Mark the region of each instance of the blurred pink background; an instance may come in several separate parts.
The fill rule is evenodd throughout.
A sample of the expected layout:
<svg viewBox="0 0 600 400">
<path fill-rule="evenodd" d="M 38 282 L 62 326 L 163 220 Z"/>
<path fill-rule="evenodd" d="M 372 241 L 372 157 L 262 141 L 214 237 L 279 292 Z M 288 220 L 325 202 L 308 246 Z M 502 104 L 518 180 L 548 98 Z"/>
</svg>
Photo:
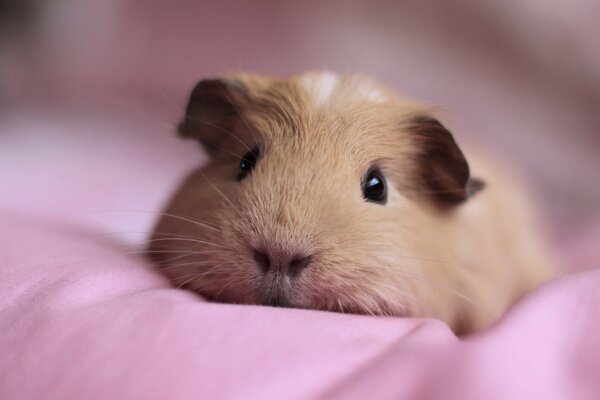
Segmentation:
<svg viewBox="0 0 600 400">
<path fill-rule="evenodd" d="M 403 94 L 442 107 L 447 120 L 460 141 L 477 144 L 523 169 L 536 194 L 552 238 L 576 249 L 580 238 L 600 224 L 600 3 L 592 0 L 480 1 L 411 0 L 394 2 L 350 1 L 245 1 L 71 0 L 37 1 L 3 1 L 0 11 L 0 206 L 17 212 L 92 224 L 139 244 L 152 222 L 152 217 L 187 170 L 204 159 L 194 144 L 176 141 L 172 128 L 182 114 L 189 89 L 201 78 L 239 70 L 278 75 L 323 68 L 372 75 Z M 581 254 L 571 265 L 585 264 L 585 254 Z"/>
</svg>

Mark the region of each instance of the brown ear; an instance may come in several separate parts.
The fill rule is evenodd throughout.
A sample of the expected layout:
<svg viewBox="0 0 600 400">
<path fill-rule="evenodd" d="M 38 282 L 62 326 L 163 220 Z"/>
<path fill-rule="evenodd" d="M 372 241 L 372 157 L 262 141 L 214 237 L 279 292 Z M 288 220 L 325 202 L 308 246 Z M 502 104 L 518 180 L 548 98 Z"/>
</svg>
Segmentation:
<svg viewBox="0 0 600 400">
<path fill-rule="evenodd" d="M 238 126 L 243 123 L 242 114 L 247 97 L 245 88 L 238 82 L 226 79 L 207 79 L 199 82 L 194 88 L 189 99 L 184 118 L 178 126 L 178 132 L 182 137 L 196 139 L 205 146 L 209 153 L 213 154 L 219 149 L 223 147 L 223 142 L 235 136 Z"/>
<path fill-rule="evenodd" d="M 419 153 L 416 159 L 417 165 L 418 182 L 421 190 L 434 200 L 436 204 L 445 207 L 453 206 L 461 203 L 484 187 L 484 182 L 475 178 L 471 178 L 469 166 L 462 152 L 456 143 L 451 133 L 435 118 L 428 116 L 420 116 L 413 119 L 408 130 L 414 135 Z"/>
</svg>

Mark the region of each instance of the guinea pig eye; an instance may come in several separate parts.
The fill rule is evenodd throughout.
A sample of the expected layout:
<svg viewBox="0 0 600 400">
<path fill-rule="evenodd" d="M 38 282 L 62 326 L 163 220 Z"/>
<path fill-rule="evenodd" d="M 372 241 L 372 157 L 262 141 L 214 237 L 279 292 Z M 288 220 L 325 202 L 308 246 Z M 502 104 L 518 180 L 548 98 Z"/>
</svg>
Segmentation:
<svg viewBox="0 0 600 400">
<path fill-rule="evenodd" d="M 387 195 L 386 184 L 385 179 L 380 169 L 375 167 L 370 169 L 365 176 L 363 180 L 362 188 L 363 192 L 363 196 L 367 201 L 376 203 L 381 204 L 385 204 L 387 199 Z"/>
<path fill-rule="evenodd" d="M 249 174 L 254 168 L 258 159 L 260 152 L 259 148 L 256 146 L 250 151 L 245 154 L 240 161 L 239 167 L 239 171 L 237 177 L 237 181 L 240 181 L 249 175 Z"/>
</svg>

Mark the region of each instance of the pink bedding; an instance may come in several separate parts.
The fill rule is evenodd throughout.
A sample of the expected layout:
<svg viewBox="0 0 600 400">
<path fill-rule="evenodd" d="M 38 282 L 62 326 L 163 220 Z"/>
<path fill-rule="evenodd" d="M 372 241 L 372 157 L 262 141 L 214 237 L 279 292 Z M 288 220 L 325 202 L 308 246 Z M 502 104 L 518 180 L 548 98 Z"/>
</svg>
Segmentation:
<svg viewBox="0 0 600 400">
<path fill-rule="evenodd" d="M 583 272 L 549 283 L 517 304 L 498 325 L 479 335 L 459 340 L 442 323 L 430 320 L 379 318 L 301 310 L 205 303 L 199 296 L 171 288 L 133 249 L 142 247 L 144 237 L 166 196 L 186 170 L 203 159 L 195 146 L 145 131 L 151 125 L 114 115 L 95 119 L 37 115 L 15 114 L 18 118 L 0 120 L 0 180 L 5 190 L 0 197 L 0 399 L 105 399 L 290 398 L 587 399 L 600 398 L 600 271 Z M 600 268 L 600 224 L 591 224 L 590 230 L 562 241 L 563 253 L 572 269 Z"/>
<path fill-rule="evenodd" d="M 93 0 L 84 2 L 52 2 L 34 36 L 22 35 L 30 49 L 3 46 L 0 103 L 0 400 L 53 399 L 343 398 L 372 399 L 600 399 L 600 270 L 600 242 L 598 134 L 599 26 L 591 1 L 505 2 L 442 1 L 358 2 L 280 2 L 240 2 L 231 13 L 231 2 L 165 1 Z M 404 93 L 443 106 L 456 129 L 527 168 L 532 183 L 540 190 L 539 205 L 548 212 L 555 243 L 570 271 L 582 271 L 546 285 L 517 304 L 498 325 L 475 336 L 458 340 L 443 324 L 435 321 L 369 317 L 298 310 L 211 304 L 194 295 L 170 288 L 131 247 L 140 249 L 158 211 L 182 174 L 203 160 L 195 145 L 175 140 L 172 126 L 181 116 L 188 92 L 197 79 L 237 69 L 280 75 L 324 66 L 376 76 Z"/>
<path fill-rule="evenodd" d="M 369 317 L 312 311 L 251 306 L 211 304 L 192 294 L 172 288 L 137 255 L 126 252 L 121 244 L 81 228 L 52 225 L 22 217 L 0 215 L 0 355 L 0 399 L 84 399 L 311 398 L 552 399 L 591 399 L 600 397 L 600 271 L 584 272 L 551 282 L 517 304 L 499 324 L 486 332 L 459 341 L 442 323 L 431 320 Z"/>
</svg>

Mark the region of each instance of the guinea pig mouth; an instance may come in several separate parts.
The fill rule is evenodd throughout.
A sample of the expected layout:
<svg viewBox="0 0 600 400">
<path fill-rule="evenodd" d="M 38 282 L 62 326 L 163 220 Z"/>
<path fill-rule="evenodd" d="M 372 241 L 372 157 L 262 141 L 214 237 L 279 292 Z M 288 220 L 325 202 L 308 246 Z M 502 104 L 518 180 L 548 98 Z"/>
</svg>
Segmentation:
<svg viewBox="0 0 600 400">
<path fill-rule="evenodd" d="M 261 300 L 261 304 L 263 305 L 275 307 L 283 307 L 288 308 L 293 306 L 289 300 L 289 299 L 284 296 L 267 296 L 263 295 Z"/>
<path fill-rule="evenodd" d="M 260 304 L 278 307 L 294 307 L 293 302 L 291 298 L 290 287 L 283 282 L 272 281 L 268 282 L 263 282 L 259 291 Z"/>
</svg>

